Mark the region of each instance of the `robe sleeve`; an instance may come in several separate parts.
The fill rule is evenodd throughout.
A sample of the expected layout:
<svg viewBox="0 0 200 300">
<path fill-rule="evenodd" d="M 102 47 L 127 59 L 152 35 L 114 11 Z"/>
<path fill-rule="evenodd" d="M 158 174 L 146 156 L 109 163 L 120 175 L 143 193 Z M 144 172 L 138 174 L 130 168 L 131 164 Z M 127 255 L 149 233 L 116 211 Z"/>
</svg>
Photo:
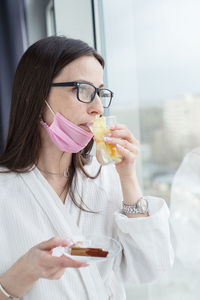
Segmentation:
<svg viewBox="0 0 200 300">
<path fill-rule="evenodd" d="M 173 264 L 174 255 L 171 243 L 169 225 L 168 218 L 169 220 L 169 211 L 167 206 L 163 199 L 148 196 L 150 216 L 148 217 L 134 218 L 129 218 L 119 212 L 115 212 L 115 220 L 117 228 L 118 237 L 123 247 L 120 260 L 116 261 L 115 268 L 116 275 L 121 277 L 124 281 L 136 283 L 143 283 L 151 281 L 155 279 L 163 272 L 168 270 Z"/>
<path fill-rule="evenodd" d="M 123 198 L 121 188 L 120 179 L 114 167 L 110 166 L 110 170 L 108 170 L 109 176 L 115 184 L 110 184 L 110 197 L 115 204 L 116 209 L 114 213 L 114 228 L 116 236 L 121 243 L 123 249 L 120 257 L 117 257 L 114 266 L 114 271 L 117 277 L 126 282 L 135 283 L 143 283 L 151 281 L 157 278 L 162 273 L 169 270 L 173 265 L 174 255 L 173 249 L 171 243 L 169 223 L 169 210 L 164 200 L 160 198 L 148 196 L 150 217 L 129 218 L 125 215 L 121 213 L 121 206 Z"/>
</svg>

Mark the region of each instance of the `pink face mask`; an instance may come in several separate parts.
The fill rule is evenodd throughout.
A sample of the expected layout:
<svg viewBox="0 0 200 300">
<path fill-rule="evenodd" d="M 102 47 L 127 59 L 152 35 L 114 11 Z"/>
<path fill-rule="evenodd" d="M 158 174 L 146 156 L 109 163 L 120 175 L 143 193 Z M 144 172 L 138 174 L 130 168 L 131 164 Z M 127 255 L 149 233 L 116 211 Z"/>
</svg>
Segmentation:
<svg viewBox="0 0 200 300">
<path fill-rule="evenodd" d="M 51 111 L 54 115 L 54 119 L 51 125 L 49 127 L 43 120 L 39 121 L 46 130 L 53 143 L 63 152 L 76 153 L 86 147 L 86 146 L 92 138 L 93 134 L 83 129 L 69 121 L 58 112 L 55 114 L 47 102 L 46 103 L 47 105 Z"/>
</svg>

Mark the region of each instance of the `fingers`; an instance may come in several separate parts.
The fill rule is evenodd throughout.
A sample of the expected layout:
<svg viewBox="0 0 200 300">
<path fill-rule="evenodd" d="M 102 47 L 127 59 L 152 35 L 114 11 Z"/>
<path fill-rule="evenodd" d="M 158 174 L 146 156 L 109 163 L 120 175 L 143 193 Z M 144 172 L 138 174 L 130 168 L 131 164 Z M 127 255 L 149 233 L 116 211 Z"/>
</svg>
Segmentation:
<svg viewBox="0 0 200 300">
<path fill-rule="evenodd" d="M 87 267 L 88 266 L 86 263 L 82 262 L 74 261 L 69 259 L 69 262 L 66 261 L 67 259 L 66 260 L 62 262 L 61 257 L 59 262 L 55 266 L 49 267 L 49 266 L 43 269 L 41 276 L 42 278 L 51 279 L 58 279 L 64 274 L 65 270 L 68 266 L 69 269 L 70 267 L 75 268 Z"/>
<path fill-rule="evenodd" d="M 134 162 L 137 156 L 137 154 L 135 154 L 132 152 L 131 152 L 125 148 L 118 144 L 116 145 L 118 152 L 119 150 L 120 155 L 121 153 L 123 157 L 123 161 L 125 161 L 125 160 L 130 162 Z"/>
<path fill-rule="evenodd" d="M 58 237 L 54 237 L 37 245 L 36 246 L 37 250 L 42 250 L 41 254 L 40 252 L 41 264 L 47 265 L 50 267 L 59 266 L 64 268 L 69 267 L 79 267 L 87 265 L 85 262 L 82 262 L 71 259 L 63 255 L 60 257 L 53 256 L 51 255 L 52 251 L 51 252 L 52 249 L 60 246 L 63 247 L 69 246 L 72 240 L 62 240 L 62 239 Z"/>
<path fill-rule="evenodd" d="M 78 261 L 73 259 L 67 258 L 67 257 L 63 255 L 61 258 L 60 256 L 61 260 L 60 265 L 65 268 L 67 267 L 71 267 L 76 268 L 85 267 L 89 265 L 85 262 Z"/>
<path fill-rule="evenodd" d="M 124 159 L 128 159 L 128 161 L 136 160 L 135 159 L 139 152 L 139 143 L 135 137 L 133 136 L 131 132 L 125 125 L 121 124 L 117 124 L 111 127 L 111 132 L 105 135 L 104 139 L 106 143 L 113 145 L 116 145 L 118 150 L 122 155 Z"/>
<path fill-rule="evenodd" d="M 123 159 L 120 163 L 117 164 L 121 166 L 121 167 L 126 165 L 129 164 L 132 166 L 134 165 L 138 154 L 139 154 L 139 143 L 136 138 L 132 135 L 131 131 L 124 125 L 120 124 L 117 124 L 111 128 L 111 132 L 105 135 L 104 139 L 107 144 L 116 145 L 118 152 L 122 155 Z M 131 171 L 132 173 L 132 169 L 131 167 Z"/>
<path fill-rule="evenodd" d="M 38 247 L 39 250 L 42 250 L 40 257 L 41 261 L 40 260 L 40 265 L 47 268 L 56 268 L 54 267 L 65 268 L 70 267 L 77 268 L 89 265 L 84 262 L 82 262 L 71 259 L 63 255 L 60 257 L 52 256 L 52 249 L 59 246 L 64 247 L 70 244 L 72 239 L 68 240 L 62 240 L 62 239 L 58 237 L 54 237 L 50 239 L 39 244 Z"/>
<path fill-rule="evenodd" d="M 88 264 L 84 262 L 82 262 L 75 260 L 69 258 L 64 255 L 60 256 L 62 257 L 50 256 L 48 257 L 46 262 L 49 267 L 56 267 L 65 268 L 70 267 L 77 268 L 85 266 L 88 266 Z"/>
<path fill-rule="evenodd" d="M 106 134 L 105 137 L 110 137 L 124 139 L 132 143 L 133 143 L 138 146 L 139 144 L 138 140 L 134 137 L 130 130 L 124 125 L 120 124 L 118 124 L 113 127 L 111 132 Z"/>
<path fill-rule="evenodd" d="M 43 273 L 43 277 L 48 279 L 53 280 L 60 279 L 64 273 L 66 268 L 71 268 L 69 267 L 76 268 L 86 267 L 89 265 L 84 262 L 82 262 L 66 258 L 65 255 L 54 260 L 54 264 L 56 261 L 56 265 L 53 267 L 46 268 Z"/>
<path fill-rule="evenodd" d="M 104 139 L 106 143 L 116 145 L 118 145 L 124 148 L 132 153 L 137 156 L 139 152 L 139 147 L 136 145 L 124 139 L 111 137 L 105 137 Z"/>
<path fill-rule="evenodd" d="M 50 280 L 57 280 L 61 278 L 65 271 L 65 269 L 58 269 L 54 270 L 44 275 L 47 275 L 43 277 L 46 278 Z"/>
<path fill-rule="evenodd" d="M 63 274 L 65 268 L 76 268 L 85 267 L 89 265 L 84 262 L 77 261 L 69 258 L 63 255 L 61 257 L 51 256 L 52 249 L 59 246 L 64 247 L 71 243 L 62 239 L 58 237 L 55 237 L 40 243 L 30 249 L 24 256 L 24 263 L 29 267 L 30 273 L 34 279 L 45 278 L 49 279 L 58 278 Z"/>
<path fill-rule="evenodd" d="M 41 250 L 47 250 L 47 251 L 51 250 L 56 247 L 61 246 L 65 247 L 66 246 L 70 243 L 69 242 L 58 237 L 54 237 L 46 241 L 42 242 L 36 246 Z"/>
<path fill-rule="evenodd" d="M 60 257 L 53 256 L 48 252 L 50 251 L 38 250 L 37 248 L 37 258 L 35 259 L 35 263 L 34 272 L 36 272 L 38 278 L 42 278 L 53 279 L 55 274 L 59 273 L 60 274 L 64 273 L 65 268 L 76 268 L 87 267 L 88 265 L 87 263 L 74 260 L 70 259 L 63 255 Z M 59 279 L 59 274 L 58 277 Z"/>
</svg>

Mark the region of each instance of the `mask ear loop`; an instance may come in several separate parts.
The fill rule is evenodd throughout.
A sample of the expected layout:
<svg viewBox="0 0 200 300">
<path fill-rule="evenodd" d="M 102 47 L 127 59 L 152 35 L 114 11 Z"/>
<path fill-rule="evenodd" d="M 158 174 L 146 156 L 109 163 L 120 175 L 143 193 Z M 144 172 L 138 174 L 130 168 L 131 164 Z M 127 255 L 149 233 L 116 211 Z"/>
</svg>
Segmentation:
<svg viewBox="0 0 200 300">
<path fill-rule="evenodd" d="M 56 115 L 52 108 L 51 107 L 45 99 L 45 102 L 48 107 L 54 116 Z M 39 118 L 40 119 L 38 120 L 43 121 L 42 115 L 40 113 Z"/>
<path fill-rule="evenodd" d="M 48 107 L 54 116 L 56 115 L 52 108 L 51 107 L 45 99 L 45 102 Z"/>
</svg>

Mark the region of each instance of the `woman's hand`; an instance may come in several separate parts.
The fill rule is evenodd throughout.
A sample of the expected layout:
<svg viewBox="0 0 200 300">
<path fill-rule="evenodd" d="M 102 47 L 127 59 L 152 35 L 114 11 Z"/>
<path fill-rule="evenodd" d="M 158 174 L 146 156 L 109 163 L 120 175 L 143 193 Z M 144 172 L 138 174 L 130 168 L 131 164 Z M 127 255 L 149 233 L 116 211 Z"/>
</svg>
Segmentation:
<svg viewBox="0 0 200 300">
<path fill-rule="evenodd" d="M 116 145 L 117 149 L 123 157 L 122 161 L 120 163 L 116 164 L 116 168 L 121 178 L 125 177 L 129 177 L 130 178 L 134 176 L 135 176 L 135 164 L 136 158 L 139 152 L 139 143 L 128 128 L 124 125 L 120 124 L 118 124 L 110 128 L 112 131 L 110 133 L 106 134 L 104 139 L 106 143 Z"/>
<path fill-rule="evenodd" d="M 44 278 L 52 280 L 59 279 L 63 274 L 66 268 L 78 268 L 88 266 L 86 263 L 70 259 L 63 255 L 60 257 L 52 256 L 52 249 L 59 246 L 66 247 L 70 242 L 64 241 L 57 237 L 55 237 L 40 243 L 33 247 L 23 256 L 5 273 L 0 277 L 0 281 L 5 290 L 11 295 L 17 297 L 21 297 L 30 290 L 33 284 L 40 278 Z M 0 294 L 0 300 L 1 298 L 1 292 Z"/>
<path fill-rule="evenodd" d="M 70 259 L 63 255 L 60 257 L 52 256 L 52 249 L 59 246 L 66 247 L 70 242 L 60 240 L 62 239 L 55 237 L 47 241 L 45 241 L 37 245 L 30 249 L 24 257 L 26 264 L 30 266 L 31 273 L 35 279 L 43 278 L 50 279 L 58 279 L 64 274 L 65 268 L 70 267 L 77 268 L 85 266 L 89 266 L 85 263 Z"/>
<path fill-rule="evenodd" d="M 116 165 L 116 169 L 119 175 L 121 183 L 123 198 L 124 203 L 128 205 L 132 205 L 136 204 L 141 197 L 142 196 L 142 192 L 139 185 L 136 174 L 135 165 L 136 159 L 139 152 L 139 144 L 135 137 L 134 137 L 130 131 L 125 125 L 118 124 L 111 128 L 111 133 L 107 134 L 104 139 L 106 143 L 116 145 L 117 149 L 123 157 L 121 162 Z M 137 217 L 141 216 L 141 214 L 127 214 L 128 217 Z"/>
</svg>

